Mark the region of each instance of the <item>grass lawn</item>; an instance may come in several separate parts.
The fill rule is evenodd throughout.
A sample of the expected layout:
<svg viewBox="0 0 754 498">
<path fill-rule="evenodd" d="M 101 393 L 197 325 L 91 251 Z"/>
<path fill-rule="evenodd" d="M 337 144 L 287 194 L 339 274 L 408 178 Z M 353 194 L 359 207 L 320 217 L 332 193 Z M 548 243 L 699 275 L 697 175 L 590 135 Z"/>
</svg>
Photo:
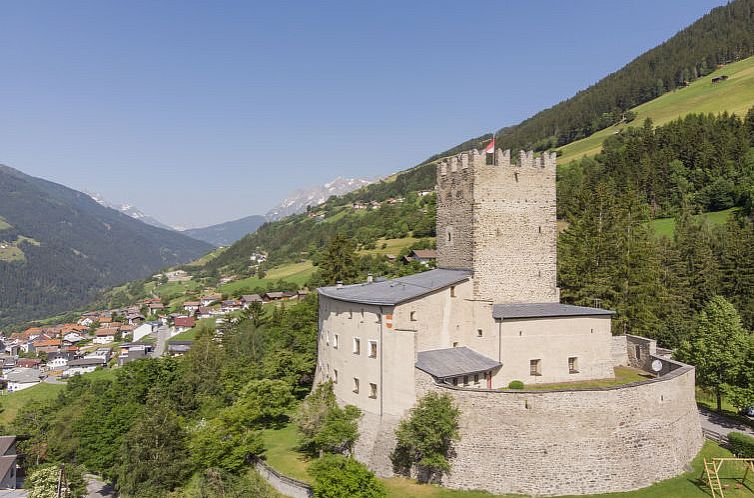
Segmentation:
<svg viewBox="0 0 754 498">
<path fill-rule="evenodd" d="M 196 292 L 202 289 L 202 285 L 198 282 L 189 279 L 189 281 L 179 282 L 169 282 L 164 284 L 158 285 L 154 288 L 154 292 L 158 295 L 160 299 L 174 300 L 175 299 L 185 295 L 188 292 Z"/>
<path fill-rule="evenodd" d="M 168 342 L 194 340 L 197 332 L 195 328 L 190 328 L 192 329 L 187 330 L 176 335 L 169 339 Z"/>
<path fill-rule="evenodd" d="M 309 260 L 304 262 L 292 263 L 283 265 L 270 269 L 263 279 L 252 277 L 227 283 L 218 288 L 218 292 L 232 294 L 238 291 L 250 291 L 257 287 L 265 287 L 270 283 L 274 283 L 281 280 L 301 286 L 305 284 L 314 272 L 315 268 Z"/>
<path fill-rule="evenodd" d="M 603 140 L 627 126 L 641 126 L 646 118 L 651 118 L 655 126 L 661 125 L 690 113 L 712 113 L 716 114 L 726 111 L 743 116 L 754 103 L 754 56 L 744 60 L 730 64 L 692 83 L 687 87 L 670 92 L 632 109 L 636 114 L 636 118 L 631 123 L 613 125 L 586 138 L 561 147 L 562 156 L 558 158 L 558 163 L 564 165 L 573 160 L 600 152 Z M 723 83 L 712 85 L 711 78 L 721 75 L 728 75 L 729 79 Z"/>
<path fill-rule="evenodd" d="M 710 498 L 706 486 L 701 485 L 699 481 L 703 467 L 703 458 L 724 457 L 731 456 L 730 452 L 712 442 L 708 441 L 692 463 L 693 470 L 685 474 L 636 491 L 593 495 L 589 497 L 601 498 Z M 264 455 L 267 463 L 281 473 L 305 482 L 313 482 L 306 469 L 309 463 L 308 459 L 296 451 L 297 433 L 294 425 L 290 424 L 280 430 L 263 430 L 263 439 L 267 449 Z M 388 497 L 393 498 L 487 498 L 512 495 L 494 495 L 480 491 L 469 491 L 453 490 L 433 485 L 419 484 L 413 480 L 402 478 L 381 479 L 388 489 Z M 727 498 L 753 497 L 754 493 L 747 489 L 736 489 L 737 479 L 743 476 L 743 469 L 726 463 L 721 472 L 721 483 L 729 486 L 725 491 Z M 746 483 L 754 490 L 754 476 L 749 476 Z"/>
<path fill-rule="evenodd" d="M 374 249 L 363 250 L 359 251 L 359 255 L 382 255 L 391 254 L 396 256 L 404 249 L 421 240 L 421 238 L 405 237 L 406 238 L 394 239 L 378 239 L 376 242 L 376 248 Z"/>
<path fill-rule="evenodd" d="M 608 387 L 617 386 L 634 382 L 639 382 L 644 381 L 653 377 L 651 374 L 634 368 L 622 366 L 614 367 L 615 379 L 604 379 L 580 381 L 564 383 L 540 384 L 526 384 L 524 389 L 528 390 L 579 389 L 586 389 L 598 387 Z"/>
<path fill-rule="evenodd" d="M 731 208 L 726 210 L 699 214 L 694 216 L 695 220 L 701 218 L 705 219 L 708 225 L 712 227 L 726 223 L 731 216 L 739 208 Z M 663 237 L 672 238 L 674 234 L 676 223 L 676 218 L 660 218 L 652 221 L 651 224 L 657 237 Z"/>
<path fill-rule="evenodd" d="M 27 403 L 34 401 L 45 401 L 53 399 L 66 387 L 62 384 L 53 384 L 42 382 L 34 386 L 23 390 L 0 396 L 0 406 L 3 410 L 0 414 L 0 424 L 8 424 L 13 420 L 20 409 Z"/>
</svg>

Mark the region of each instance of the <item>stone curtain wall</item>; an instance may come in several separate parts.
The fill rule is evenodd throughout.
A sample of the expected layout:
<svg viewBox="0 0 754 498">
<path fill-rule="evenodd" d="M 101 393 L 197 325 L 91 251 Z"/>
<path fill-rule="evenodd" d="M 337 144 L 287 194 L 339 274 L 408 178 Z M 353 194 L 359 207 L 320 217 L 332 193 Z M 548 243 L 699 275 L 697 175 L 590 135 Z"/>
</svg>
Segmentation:
<svg viewBox="0 0 754 498">
<path fill-rule="evenodd" d="M 256 459 L 254 463 L 255 468 L 260 475 L 276 490 L 285 496 L 293 498 L 313 498 L 313 490 L 308 484 L 286 476 L 279 473 L 270 467 L 260 459 Z"/>
<path fill-rule="evenodd" d="M 611 352 L 614 366 L 627 366 L 629 365 L 627 353 L 627 339 L 625 335 L 618 336 L 612 336 L 612 343 Z"/>
<path fill-rule="evenodd" d="M 500 494 L 511 493 L 540 496 L 602 493 L 634 490 L 683 473 L 701 448 L 703 441 L 694 395 L 694 368 L 669 360 L 666 375 L 657 379 L 610 388 L 574 391 L 501 391 L 481 389 L 466 389 L 436 384 L 429 375 L 416 370 L 418 396 L 432 390 L 451 395 L 461 410 L 460 441 L 456 444 L 451 473 L 444 478 L 442 485 L 458 489 L 478 489 Z M 360 424 L 361 438 L 356 449 L 356 457 L 381 476 L 390 476 L 392 472 L 389 456 L 395 444 L 394 430 L 399 420 L 366 413 Z"/>
<path fill-rule="evenodd" d="M 628 365 L 651 373 L 651 364 L 656 354 L 656 341 L 642 337 L 626 334 L 626 338 L 628 359 Z"/>
</svg>

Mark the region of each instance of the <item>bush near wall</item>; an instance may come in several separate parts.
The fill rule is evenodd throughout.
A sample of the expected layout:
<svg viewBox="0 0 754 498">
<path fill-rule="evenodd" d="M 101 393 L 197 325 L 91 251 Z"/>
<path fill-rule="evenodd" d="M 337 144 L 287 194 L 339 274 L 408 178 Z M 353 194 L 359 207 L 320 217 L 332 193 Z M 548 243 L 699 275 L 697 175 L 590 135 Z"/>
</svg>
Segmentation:
<svg viewBox="0 0 754 498">
<path fill-rule="evenodd" d="M 524 383 L 518 380 L 514 380 L 509 383 L 508 388 L 511 389 L 520 390 L 524 389 Z"/>
<path fill-rule="evenodd" d="M 737 432 L 730 432 L 728 436 L 732 452 L 739 457 L 746 458 L 754 458 L 754 438 L 743 433 Z"/>
</svg>

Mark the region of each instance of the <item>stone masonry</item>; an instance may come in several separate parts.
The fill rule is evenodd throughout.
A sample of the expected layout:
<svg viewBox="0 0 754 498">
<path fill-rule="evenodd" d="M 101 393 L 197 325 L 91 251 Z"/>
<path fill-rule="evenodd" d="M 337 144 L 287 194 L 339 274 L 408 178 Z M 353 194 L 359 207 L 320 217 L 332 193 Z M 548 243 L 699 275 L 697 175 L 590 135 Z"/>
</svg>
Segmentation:
<svg viewBox="0 0 754 498">
<path fill-rule="evenodd" d="M 559 297 L 556 285 L 556 230 L 555 154 L 548 154 L 535 158 L 532 152 L 521 151 L 518 165 L 511 165 L 510 151 L 497 150 L 494 164 L 488 165 L 484 156 L 475 151 L 462 154 L 439 165 L 437 175 L 437 227 L 438 267 L 474 270 L 475 299 L 492 301 L 497 303 L 538 302 L 557 302 Z"/>
</svg>

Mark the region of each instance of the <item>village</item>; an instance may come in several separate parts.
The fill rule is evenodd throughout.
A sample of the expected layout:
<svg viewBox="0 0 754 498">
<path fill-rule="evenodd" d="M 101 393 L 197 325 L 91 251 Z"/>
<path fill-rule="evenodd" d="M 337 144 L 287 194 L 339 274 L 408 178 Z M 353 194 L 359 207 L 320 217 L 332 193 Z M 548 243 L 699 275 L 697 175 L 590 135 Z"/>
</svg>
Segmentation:
<svg viewBox="0 0 754 498">
<path fill-rule="evenodd" d="M 8 394 L 30 388 L 42 382 L 58 383 L 73 376 L 93 372 L 98 369 L 115 368 L 140 359 L 164 356 L 180 356 L 189 351 L 193 342 L 194 329 L 201 320 L 210 323 L 220 335 L 223 325 L 231 322 L 255 303 L 262 305 L 275 304 L 303 299 L 308 293 L 307 289 L 295 291 L 275 291 L 259 294 L 244 295 L 239 299 L 224 299 L 222 294 L 209 292 L 171 308 L 167 306 L 158 298 L 145 298 L 132 307 L 86 311 L 75 323 L 30 327 L 23 331 L 0 336 L 2 371 L 0 387 Z M 184 272 L 170 272 L 171 282 L 186 278 Z"/>
</svg>

